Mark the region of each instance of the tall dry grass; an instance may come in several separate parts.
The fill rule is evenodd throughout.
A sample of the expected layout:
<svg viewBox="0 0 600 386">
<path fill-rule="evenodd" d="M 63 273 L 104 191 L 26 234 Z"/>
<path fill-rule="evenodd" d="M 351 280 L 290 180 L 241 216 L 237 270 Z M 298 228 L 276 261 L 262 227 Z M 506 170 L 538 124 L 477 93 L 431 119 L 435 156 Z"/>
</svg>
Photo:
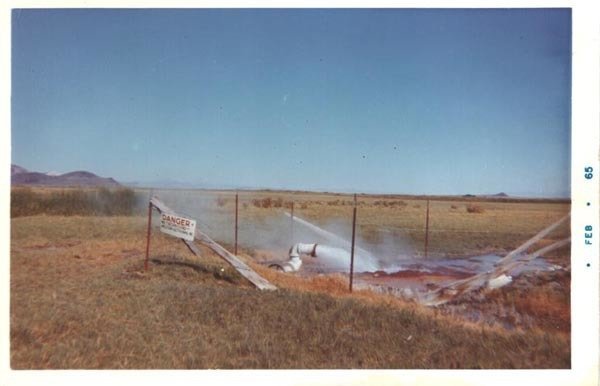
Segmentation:
<svg viewBox="0 0 600 386">
<path fill-rule="evenodd" d="M 103 187 L 98 189 L 55 189 L 44 191 L 23 187 L 11 189 L 11 217 L 18 217 L 42 214 L 68 216 L 77 215 L 106 215 L 110 216 L 121 215 L 132 215 L 141 210 L 141 199 L 134 190 L 127 188 L 108 189 Z"/>
</svg>

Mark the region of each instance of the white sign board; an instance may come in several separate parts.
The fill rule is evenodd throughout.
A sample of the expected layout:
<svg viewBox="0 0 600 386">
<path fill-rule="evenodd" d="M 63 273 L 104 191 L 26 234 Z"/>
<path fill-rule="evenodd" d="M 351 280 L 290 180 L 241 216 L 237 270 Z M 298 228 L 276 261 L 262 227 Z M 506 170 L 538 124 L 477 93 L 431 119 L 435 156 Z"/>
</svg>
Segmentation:
<svg viewBox="0 0 600 386">
<path fill-rule="evenodd" d="M 161 223 L 160 227 L 161 231 L 170 235 L 181 238 L 187 240 L 192 241 L 194 240 L 194 236 L 196 224 L 196 220 L 184 218 L 176 215 L 163 213 L 161 216 Z"/>
</svg>

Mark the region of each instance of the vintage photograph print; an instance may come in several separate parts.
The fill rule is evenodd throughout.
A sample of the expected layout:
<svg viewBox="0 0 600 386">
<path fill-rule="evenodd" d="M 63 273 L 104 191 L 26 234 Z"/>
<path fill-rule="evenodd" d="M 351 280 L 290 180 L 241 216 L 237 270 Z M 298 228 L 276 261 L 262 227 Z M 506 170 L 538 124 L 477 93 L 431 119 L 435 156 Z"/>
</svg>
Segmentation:
<svg viewBox="0 0 600 386">
<path fill-rule="evenodd" d="M 86 369 L 571 369 L 571 113 L 572 15 L 571 8 L 479 9 L 36 9 L 11 9 L 10 364 L 13 370 Z"/>
</svg>

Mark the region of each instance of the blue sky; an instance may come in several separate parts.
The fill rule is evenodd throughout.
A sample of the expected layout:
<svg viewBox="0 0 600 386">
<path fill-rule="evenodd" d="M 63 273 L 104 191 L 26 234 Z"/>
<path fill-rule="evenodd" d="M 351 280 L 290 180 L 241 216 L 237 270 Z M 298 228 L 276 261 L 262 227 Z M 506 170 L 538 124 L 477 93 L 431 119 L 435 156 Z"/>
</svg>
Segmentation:
<svg viewBox="0 0 600 386">
<path fill-rule="evenodd" d="M 420 194 L 488 194 L 502 191 L 516 195 L 541 196 L 568 196 L 570 175 L 571 17 L 570 10 L 412 10 L 408 9 L 350 10 L 13 10 L 12 23 L 12 162 L 36 171 L 87 170 L 122 181 L 174 180 L 216 187 L 260 187 L 315 190 Z"/>
</svg>

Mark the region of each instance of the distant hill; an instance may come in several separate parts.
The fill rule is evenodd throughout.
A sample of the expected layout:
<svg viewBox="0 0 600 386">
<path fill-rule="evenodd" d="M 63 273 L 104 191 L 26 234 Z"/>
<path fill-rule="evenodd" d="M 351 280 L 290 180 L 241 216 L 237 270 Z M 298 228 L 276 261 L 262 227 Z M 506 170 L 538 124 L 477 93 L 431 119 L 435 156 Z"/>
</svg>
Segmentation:
<svg viewBox="0 0 600 386">
<path fill-rule="evenodd" d="M 30 172 L 26 169 L 17 165 L 11 164 L 11 176 L 22 173 L 27 173 Z"/>
<path fill-rule="evenodd" d="M 87 171 L 77 171 L 56 175 L 30 171 L 17 165 L 11 164 L 11 185 L 18 185 L 47 186 L 80 186 L 89 187 L 98 186 L 115 187 L 120 185 L 117 181 L 112 178 L 104 178 Z"/>
</svg>

